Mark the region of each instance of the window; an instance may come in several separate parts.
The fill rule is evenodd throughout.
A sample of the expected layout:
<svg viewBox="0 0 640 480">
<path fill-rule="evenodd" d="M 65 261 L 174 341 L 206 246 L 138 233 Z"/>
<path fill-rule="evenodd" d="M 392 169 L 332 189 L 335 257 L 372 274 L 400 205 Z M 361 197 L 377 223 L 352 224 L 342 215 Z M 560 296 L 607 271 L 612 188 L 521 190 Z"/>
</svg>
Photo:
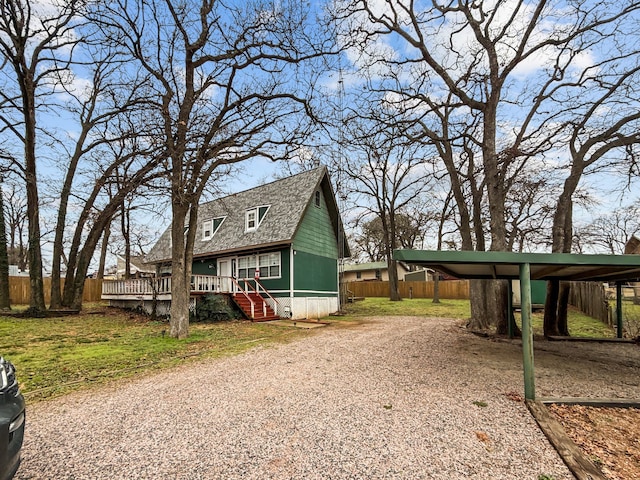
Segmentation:
<svg viewBox="0 0 640 480">
<path fill-rule="evenodd" d="M 362 277 L 362 272 L 358 271 L 356 273 L 356 279 L 361 279 Z"/>
<path fill-rule="evenodd" d="M 279 278 L 281 275 L 281 257 L 280 252 L 273 252 L 271 253 L 241 257 L 238 260 L 238 276 L 240 279 L 247 278 L 254 278 L 257 269 L 260 273 L 260 279 L 269 278 Z"/>
<path fill-rule="evenodd" d="M 256 212 L 255 210 L 251 210 L 246 212 L 246 231 L 251 231 L 256 229 L 257 227 L 257 223 L 256 219 L 257 217 Z"/>
<path fill-rule="evenodd" d="M 265 254 L 259 256 L 259 260 L 258 265 L 260 272 L 260 278 L 269 278 L 280 277 L 280 252 Z"/>
<path fill-rule="evenodd" d="M 381 280 L 381 272 L 380 270 L 376 270 L 375 272 L 375 276 L 376 280 Z"/>
<path fill-rule="evenodd" d="M 248 256 L 246 257 L 240 257 L 238 260 L 238 278 L 242 279 L 245 278 L 252 278 L 255 276 L 256 266 L 256 256 Z"/>
<path fill-rule="evenodd" d="M 319 208 L 321 207 L 321 194 L 319 190 L 315 192 L 315 206 Z"/>
<path fill-rule="evenodd" d="M 212 237 L 213 227 L 213 222 L 212 220 L 208 220 L 203 223 L 203 234 L 202 238 L 203 240 L 207 240 L 211 238 Z"/>
<path fill-rule="evenodd" d="M 215 234 L 225 219 L 227 217 L 217 217 L 213 219 L 203 222 L 203 232 L 202 239 L 207 240 L 211 239 Z"/>
<path fill-rule="evenodd" d="M 264 218 L 270 206 L 259 206 L 247 210 L 245 214 L 245 231 L 248 232 L 253 231 L 257 229 Z"/>
</svg>

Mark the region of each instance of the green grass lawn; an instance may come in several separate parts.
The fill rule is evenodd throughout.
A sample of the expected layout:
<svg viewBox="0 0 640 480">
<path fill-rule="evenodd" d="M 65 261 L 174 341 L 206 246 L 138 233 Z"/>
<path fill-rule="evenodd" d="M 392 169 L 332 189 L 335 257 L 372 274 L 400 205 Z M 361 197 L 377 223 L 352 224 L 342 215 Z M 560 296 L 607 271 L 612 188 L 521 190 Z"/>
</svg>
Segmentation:
<svg viewBox="0 0 640 480">
<path fill-rule="evenodd" d="M 364 300 L 349 304 L 345 308 L 347 314 L 345 319 L 372 316 L 419 316 L 444 317 L 465 319 L 470 317 L 470 304 L 468 300 L 441 300 L 441 303 L 434 304 L 431 299 L 404 299 L 399 302 L 393 302 L 386 298 L 368 298 Z M 572 336 L 595 338 L 615 338 L 615 330 L 597 320 L 587 316 L 572 307 L 569 312 L 569 329 Z M 543 313 L 535 312 L 532 317 L 532 322 L 534 334 L 543 335 Z M 516 313 L 516 323 L 520 326 L 520 314 Z"/>
<path fill-rule="evenodd" d="M 399 302 L 391 301 L 387 298 L 368 298 L 346 305 L 344 309 L 347 313 L 346 318 L 352 318 L 372 316 L 425 316 L 434 317 L 467 318 L 470 316 L 470 305 L 468 300 L 443 300 L 439 303 L 435 303 L 430 299 L 415 298 L 413 299 L 404 299 Z"/>
<path fill-rule="evenodd" d="M 241 352 L 255 345 L 287 340 L 293 337 L 306 334 L 305 330 L 241 321 L 210 323 L 191 323 L 189 339 L 178 340 L 168 336 L 168 324 L 112 309 L 101 308 L 95 311 L 59 318 L 31 319 L 0 316 L 0 354 L 11 360 L 16 366 L 22 391 L 30 401 L 56 396 L 82 387 L 88 384 L 128 376 L 141 372 L 174 365 L 186 359 L 222 356 Z"/>
<path fill-rule="evenodd" d="M 574 308 L 570 307 L 568 317 L 569 332 L 573 337 L 596 338 L 614 338 L 616 334 L 615 330 L 602 322 L 586 315 Z M 532 325 L 534 335 L 543 335 L 543 312 L 534 312 L 532 316 Z M 517 311 L 515 315 L 517 325 L 521 328 L 521 320 L 520 315 Z"/>
<path fill-rule="evenodd" d="M 635 338 L 640 337 L 640 306 L 633 303 L 632 299 L 625 299 L 622 304 L 623 320 L 623 324 L 625 329 L 630 337 Z"/>
</svg>

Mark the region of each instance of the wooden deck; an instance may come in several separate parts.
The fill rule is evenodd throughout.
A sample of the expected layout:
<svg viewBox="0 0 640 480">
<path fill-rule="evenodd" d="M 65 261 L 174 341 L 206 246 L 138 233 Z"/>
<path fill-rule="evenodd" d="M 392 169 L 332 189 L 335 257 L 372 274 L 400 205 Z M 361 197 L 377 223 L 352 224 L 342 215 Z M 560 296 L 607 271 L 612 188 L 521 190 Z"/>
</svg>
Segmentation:
<svg viewBox="0 0 640 480">
<path fill-rule="evenodd" d="M 236 279 L 232 277 L 205 275 L 191 275 L 191 297 L 198 297 L 210 293 L 231 295 L 232 298 L 249 319 L 256 321 L 262 321 L 278 319 L 280 308 L 278 303 L 257 279 Z M 160 277 L 158 278 L 148 278 L 104 281 L 102 287 L 102 300 L 110 300 L 132 302 L 158 301 L 171 302 L 171 277 Z"/>
</svg>

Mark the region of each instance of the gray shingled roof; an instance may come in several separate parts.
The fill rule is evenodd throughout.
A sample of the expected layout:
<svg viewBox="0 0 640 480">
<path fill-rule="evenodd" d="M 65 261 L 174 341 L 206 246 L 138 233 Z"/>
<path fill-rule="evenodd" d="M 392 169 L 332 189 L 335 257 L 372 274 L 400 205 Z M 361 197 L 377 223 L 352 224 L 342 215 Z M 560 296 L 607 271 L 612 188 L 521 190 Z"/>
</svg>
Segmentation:
<svg viewBox="0 0 640 480">
<path fill-rule="evenodd" d="M 194 248 L 194 257 L 238 251 L 275 245 L 286 245 L 292 242 L 307 207 L 312 200 L 316 189 L 321 188 L 328 203 L 329 211 L 334 219 L 338 214 L 326 167 L 318 168 L 260 186 L 206 203 L 200 205 L 198 211 L 198 226 Z M 146 257 L 147 262 L 170 261 L 170 227 L 162 235 Z M 260 206 L 270 206 L 257 230 L 245 233 L 245 210 Z M 222 216 L 227 217 L 210 240 L 202 241 L 202 230 L 203 222 Z"/>
</svg>

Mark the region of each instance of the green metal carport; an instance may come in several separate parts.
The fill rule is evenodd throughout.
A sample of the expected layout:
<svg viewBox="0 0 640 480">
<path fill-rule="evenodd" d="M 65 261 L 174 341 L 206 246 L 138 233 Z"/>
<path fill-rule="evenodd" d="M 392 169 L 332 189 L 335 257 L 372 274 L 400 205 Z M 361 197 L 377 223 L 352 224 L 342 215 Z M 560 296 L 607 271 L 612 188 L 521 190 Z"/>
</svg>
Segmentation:
<svg viewBox="0 0 640 480">
<path fill-rule="evenodd" d="M 640 255 L 599 255 L 565 254 L 461 251 L 394 250 L 394 259 L 411 264 L 429 267 L 462 279 L 520 279 L 524 382 L 525 396 L 526 400 L 535 400 L 534 361 L 533 356 L 533 335 L 531 323 L 531 280 L 593 281 L 602 282 L 615 282 L 617 286 L 617 310 L 618 332 L 621 333 L 622 316 L 621 293 L 621 283 L 627 281 L 638 281 L 640 277 Z"/>
</svg>

